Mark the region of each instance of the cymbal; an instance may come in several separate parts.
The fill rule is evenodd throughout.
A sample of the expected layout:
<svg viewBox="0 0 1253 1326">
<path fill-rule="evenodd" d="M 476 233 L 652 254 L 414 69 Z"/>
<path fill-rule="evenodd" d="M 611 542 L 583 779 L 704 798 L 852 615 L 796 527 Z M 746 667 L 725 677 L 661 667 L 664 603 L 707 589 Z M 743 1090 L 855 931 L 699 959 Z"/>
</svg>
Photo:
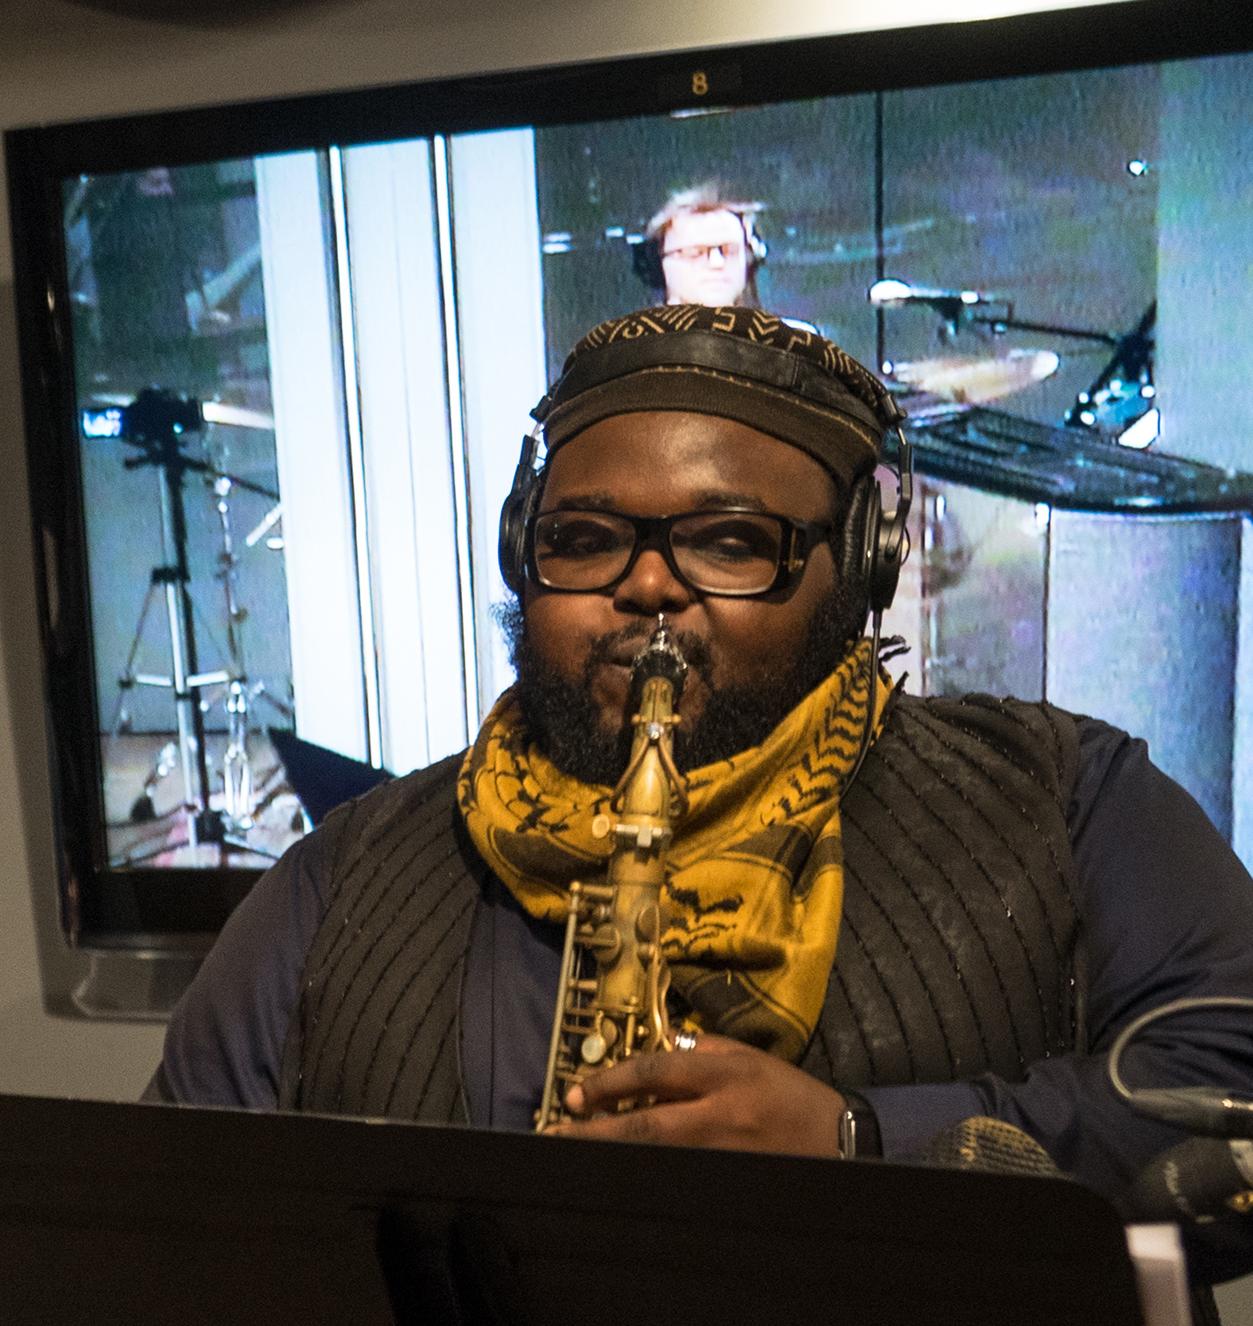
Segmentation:
<svg viewBox="0 0 1253 1326">
<path fill-rule="evenodd" d="M 1015 393 L 1052 376 L 1058 369 L 1061 360 L 1055 352 L 1044 350 L 1013 349 L 999 356 L 946 356 L 894 364 L 890 379 L 914 390 L 947 401 L 970 405 L 987 403 Z"/>
</svg>

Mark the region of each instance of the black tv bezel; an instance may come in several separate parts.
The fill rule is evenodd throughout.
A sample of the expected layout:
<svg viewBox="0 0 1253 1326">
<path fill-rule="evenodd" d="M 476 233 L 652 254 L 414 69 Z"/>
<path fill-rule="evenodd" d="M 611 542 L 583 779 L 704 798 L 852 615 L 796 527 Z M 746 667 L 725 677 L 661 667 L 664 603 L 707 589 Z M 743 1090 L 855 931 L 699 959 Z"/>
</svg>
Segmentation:
<svg viewBox="0 0 1253 1326">
<path fill-rule="evenodd" d="M 1237 17 L 1156 0 L 1123 1 L 991 19 L 628 57 L 13 129 L 5 133 L 19 336 L 19 354 L 51 752 L 54 812 L 64 927 L 72 943 L 95 949 L 193 951 L 205 948 L 261 872 L 249 869 L 110 868 L 104 848 L 100 759 L 69 309 L 57 295 L 66 288 L 60 183 L 78 173 L 98 173 L 434 135 L 523 126 L 538 127 L 640 116 L 708 106 L 724 108 L 1213 56 L 1253 49 Z M 693 92 L 693 74 L 703 73 L 704 95 Z"/>
</svg>

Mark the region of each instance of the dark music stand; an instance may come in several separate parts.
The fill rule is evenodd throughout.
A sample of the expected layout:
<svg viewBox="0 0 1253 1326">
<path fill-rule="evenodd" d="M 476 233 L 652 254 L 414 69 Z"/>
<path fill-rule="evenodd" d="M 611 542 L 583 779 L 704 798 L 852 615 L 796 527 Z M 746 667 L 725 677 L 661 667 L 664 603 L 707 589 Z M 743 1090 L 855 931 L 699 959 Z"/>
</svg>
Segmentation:
<svg viewBox="0 0 1253 1326">
<path fill-rule="evenodd" d="M 0 1097 L 0 1314 L 7 1326 L 161 1322 L 183 1326 L 311 1322 L 374 1326 L 397 1322 L 697 1326 L 746 1322 L 975 1326 L 1139 1326 L 1141 1317 L 1122 1225 L 1110 1205 L 1078 1185 L 1042 1178 L 993 1176 L 916 1167 L 651 1148 L 395 1123 L 147 1105 Z"/>
</svg>

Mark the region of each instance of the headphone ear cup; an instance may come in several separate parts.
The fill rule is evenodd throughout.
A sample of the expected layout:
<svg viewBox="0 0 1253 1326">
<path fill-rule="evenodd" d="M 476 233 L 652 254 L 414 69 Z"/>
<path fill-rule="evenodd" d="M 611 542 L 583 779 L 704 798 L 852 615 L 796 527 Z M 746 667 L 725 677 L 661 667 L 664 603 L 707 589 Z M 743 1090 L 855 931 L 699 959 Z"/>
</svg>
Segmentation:
<svg viewBox="0 0 1253 1326">
<path fill-rule="evenodd" d="M 632 265 L 635 274 L 652 292 L 665 291 L 665 278 L 661 259 L 660 244 L 656 238 L 648 238 L 631 245 Z"/>
<path fill-rule="evenodd" d="M 896 512 L 889 515 L 883 511 L 881 489 L 872 472 L 857 480 L 852 495 L 842 543 L 840 571 L 844 581 L 865 605 L 862 625 L 870 614 L 884 612 L 893 602 L 908 544 L 904 524 L 909 507 L 908 501 L 903 502 Z"/>
<path fill-rule="evenodd" d="M 895 533 L 896 527 L 895 517 L 886 517 L 880 512 L 875 535 L 874 551 L 870 555 L 870 613 L 883 613 L 892 606 L 892 601 L 896 596 L 896 583 L 900 578 L 900 551 L 903 545 Z"/>
<path fill-rule="evenodd" d="M 883 516 L 878 485 L 872 472 L 857 479 L 851 495 L 848 513 L 839 550 L 839 573 L 843 584 L 849 587 L 856 600 L 863 605 L 860 617 L 862 626 L 871 609 L 872 552 L 878 545 L 878 529 Z"/>
<path fill-rule="evenodd" d="M 892 605 L 908 545 L 904 526 L 906 511 L 899 509 L 890 515 L 885 515 L 880 508 L 872 545 L 869 549 L 869 607 L 872 612 L 882 612 Z"/>
<path fill-rule="evenodd" d="M 515 594 L 520 596 L 525 572 L 524 564 L 525 554 L 524 542 L 526 521 L 518 495 L 512 491 L 502 506 L 498 538 L 498 559 L 503 580 L 507 587 Z"/>
<path fill-rule="evenodd" d="M 768 252 L 768 246 L 756 230 L 751 215 L 746 214 L 741 218 L 745 236 L 745 241 L 749 259 L 748 268 L 750 275 L 755 274 L 758 269 L 765 264 Z"/>
<path fill-rule="evenodd" d="M 533 469 L 524 444 L 524 460 L 515 476 L 514 485 L 502 505 L 498 536 L 498 559 L 504 584 L 516 595 L 521 596 L 526 577 L 526 546 L 528 526 L 537 505 L 542 485 L 539 474 Z"/>
</svg>

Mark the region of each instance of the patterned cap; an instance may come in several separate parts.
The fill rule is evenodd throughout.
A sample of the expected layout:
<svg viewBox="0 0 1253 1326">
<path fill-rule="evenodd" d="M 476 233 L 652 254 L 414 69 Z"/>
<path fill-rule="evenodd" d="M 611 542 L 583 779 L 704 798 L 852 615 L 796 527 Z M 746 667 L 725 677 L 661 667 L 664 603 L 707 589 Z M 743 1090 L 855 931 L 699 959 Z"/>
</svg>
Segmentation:
<svg viewBox="0 0 1253 1326">
<path fill-rule="evenodd" d="M 883 383 L 829 339 L 760 309 L 667 304 L 602 322 L 579 341 L 565 362 L 561 378 L 532 413 L 542 423 L 549 454 L 597 421 L 619 414 L 655 410 L 693 411 L 735 420 L 808 452 L 846 487 L 877 464 L 884 434 L 905 416 Z"/>
</svg>

